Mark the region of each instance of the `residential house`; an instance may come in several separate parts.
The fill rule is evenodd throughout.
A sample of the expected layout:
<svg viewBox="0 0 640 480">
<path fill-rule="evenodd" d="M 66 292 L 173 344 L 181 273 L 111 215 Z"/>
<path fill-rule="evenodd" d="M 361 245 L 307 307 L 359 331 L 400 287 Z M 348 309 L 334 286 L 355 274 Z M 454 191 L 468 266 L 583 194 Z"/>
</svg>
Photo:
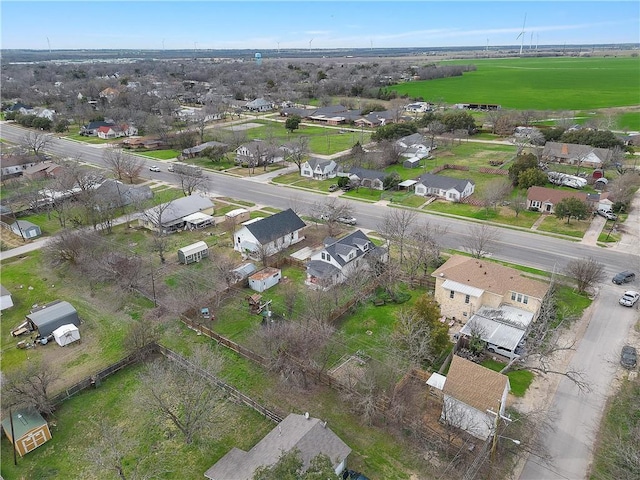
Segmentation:
<svg viewBox="0 0 640 480">
<path fill-rule="evenodd" d="M 282 147 L 270 145 L 267 143 L 260 140 L 255 140 L 242 145 L 235 150 L 236 156 L 236 164 L 241 165 L 245 164 L 251 166 L 261 166 L 265 164 L 275 163 L 284 159 L 284 152 Z"/>
<path fill-rule="evenodd" d="M 439 175 L 425 174 L 419 177 L 418 182 L 415 186 L 415 194 L 422 196 L 434 196 L 454 202 L 458 202 L 468 197 L 474 193 L 475 188 L 475 184 L 472 180 L 466 179 L 460 179 Z"/>
<path fill-rule="evenodd" d="M 0 311 L 10 308 L 14 305 L 13 302 L 11 293 L 7 290 L 4 286 L 0 285 Z"/>
<path fill-rule="evenodd" d="M 431 142 L 426 139 L 421 133 L 415 133 L 408 136 L 402 137 L 395 142 L 395 146 L 402 157 L 411 158 L 424 158 L 430 155 L 431 147 Z"/>
<path fill-rule="evenodd" d="M 435 299 L 440 305 L 442 314 L 447 317 L 464 321 L 469 318 L 483 306 L 498 308 L 502 305 L 510 305 L 533 313 L 535 319 L 539 311 L 543 299 L 550 286 L 545 282 L 528 277 L 518 270 L 495 263 L 480 259 L 458 255 L 453 255 L 444 264 L 434 271 L 432 275 L 435 279 Z"/>
<path fill-rule="evenodd" d="M 148 185 L 141 185 L 137 186 L 125 184 L 119 181 L 111 179 L 106 179 L 95 188 L 97 203 L 102 207 L 116 208 L 134 204 L 138 204 L 153 197 L 153 192 Z"/>
<path fill-rule="evenodd" d="M 274 106 L 273 102 L 266 100 L 263 98 L 258 98 L 254 100 L 249 102 L 244 106 L 247 110 L 255 112 L 263 112 L 273 110 Z"/>
<path fill-rule="evenodd" d="M 342 283 L 355 272 L 371 268 L 367 259 L 370 258 L 375 261 L 385 263 L 388 258 L 388 251 L 384 248 L 375 246 L 371 240 L 360 229 L 340 239 L 328 237 L 324 241 L 324 248 L 312 254 L 306 266 L 306 278 L 305 282 L 308 286 L 326 289 Z"/>
<path fill-rule="evenodd" d="M 2 426 L 6 436 L 14 446 L 16 452 L 22 457 L 46 442 L 51 439 L 51 434 L 46 420 L 34 409 L 16 409 L 11 411 L 11 418 L 7 415 L 2 421 Z"/>
<path fill-rule="evenodd" d="M 43 162 L 37 163 L 30 166 L 23 170 L 23 176 L 30 180 L 37 180 L 49 178 L 54 177 L 62 171 L 62 166 L 57 164 L 50 161 L 45 161 Z"/>
<path fill-rule="evenodd" d="M 201 214 L 213 221 L 212 213 L 213 215 L 214 206 L 213 202 L 208 198 L 198 194 L 191 195 L 147 209 L 139 219 L 139 224 L 144 227 L 156 231 L 161 230 L 166 233 L 170 233 L 184 229 L 192 229 L 195 222 L 200 221 L 201 216 L 199 215 L 194 219 L 190 218 L 195 214 Z"/>
<path fill-rule="evenodd" d="M 97 136 L 99 127 L 114 127 L 116 126 L 114 122 L 106 121 L 93 121 L 81 127 L 80 135 L 89 136 Z"/>
<path fill-rule="evenodd" d="M 33 107 L 27 105 L 20 102 L 16 102 L 15 104 L 4 110 L 7 112 L 13 112 L 18 113 L 24 115 L 29 114 L 33 111 Z"/>
<path fill-rule="evenodd" d="M 22 237 L 24 239 L 31 239 L 39 237 L 42 233 L 39 226 L 29 221 L 25 220 L 18 220 L 10 225 L 11 231 L 15 234 Z"/>
<path fill-rule="evenodd" d="M 338 164 L 333 160 L 325 160 L 313 157 L 301 164 L 301 168 L 300 172 L 301 176 L 314 179 L 323 180 L 336 177 L 338 170 Z"/>
<path fill-rule="evenodd" d="M 544 146 L 542 154 L 542 160 L 547 162 L 560 163 L 568 163 L 588 167 L 599 168 L 613 159 L 613 153 L 610 149 L 598 148 L 587 145 L 585 145 L 551 142 L 547 142 Z"/>
<path fill-rule="evenodd" d="M 358 127 L 367 127 L 371 128 L 386 125 L 392 123 L 396 123 L 396 121 L 403 121 L 408 119 L 405 117 L 398 118 L 397 112 L 390 110 L 385 111 L 375 111 L 356 119 L 353 124 Z"/>
<path fill-rule="evenodd" d="M 482 366 L 454 354 L 443 387 L 444 401 L 440 420 L 450 425 L 457 427 L 482 440 L 486 440 L 492 433 L 496 420 L 496 415 L 504 416 L 508 394 L 510 390 L 509 378 L 505 375 Z"/>
<path fill-rule="evenodd" d="M 427 102 L 414 102 L 416 103 L 412 103 L 405 106 L 405 111 L 413 113 L 424 113 L 432 110 L 433 109 L 433 105 Z"/>
<path fill-rule="evenodd" d="M 234 447 L 215 464 L 205 472 L 204 476 L 210 480 L 251 480 L 259 467 L 275 465 L 282 454 L 295 450 L 299 450 L 303 464 L 303 471 L 309 468 L 311 460 L 321 454 L 326 455 L 330 460 L 337 476 L 347 469 L 347 459 L 352 450 L 321 420 L 306 415 L 300 415 L 291 413 L 283 421 L 247 452 Z"/>
<path fill-rule="evenodd" d="M 561 201 L 568 198 L 575 198 L 586 203 L 587 199 L 587 194 L 583 192 L 578 192 L 562 190 L 538 186 L 532 186 L 527 191 L 527 209 L 536 209 L 539 211 L 552 214 L 555 210 L 555 206 Z"/>
<path fill-rule="evenodd" d="M 22 175 L 26 169 L 35 165 L 38 163 L 39 159 L 30 156 L 15 154 L 0 154 L 0 170 L 2 178 L 7 178 L 13 176 L 18 176 Z"/>
<path fill-rule="evenodd" d="M 239 230 L 234 233 L 235 238 L 234 249 L 238 252 L 257 255 L 261 256 L 266 255 L 272 255 L 304 239 L 300 232 L 306 225 L 291 208 L 265 218 L 260 218 L 244 222 Z"/>
<path fill-rule="evenodd" d="M 98 127 L 96 133 L 99 138 L 106 139 L 121 138 L 119 137 L 137 135 L 138 131 L 135 127 L 125 124 L 119 126 L 115 125 L 110 125 Z"/>
<path fill-rule="evenodd" d="M 122 145 L 124 148 L 137 149 L 146 149 L 151 150 L 161 148 L 165 146 L 165 142 L 161 139 L 157 138 L 145 137 L 138 137 L 134 138 L 126 138 L 122 141 Z"/>
<path fill-rule="evenodd" d="M 99 93 L 99 97 L 105 99 L 109 102 L 113 101 L 116 98 L 120 95 L 120 91 L 116 89 L 111 87 L 108 87 L 104 89 Z"/>
<path fill-rule="evenodd" d="M 351 182 L 363 187 L 367 187 L 376 190 L 384 190 L 384 180 L 387 176 L 387 174 L 383 172 L 356 167 L 352 167 L 348 175 Z"/>
<path fill-rule="evenodd" d="M 221 148 L 225 149 L 229 147 L 227 144 L 215 141 L 209 141 L 193 147 L 182 150 L 181 155 L 181 159 L 190 158 L 196 157 L 201 155 L 203 151 L 209 148 Z"/>
</svg>

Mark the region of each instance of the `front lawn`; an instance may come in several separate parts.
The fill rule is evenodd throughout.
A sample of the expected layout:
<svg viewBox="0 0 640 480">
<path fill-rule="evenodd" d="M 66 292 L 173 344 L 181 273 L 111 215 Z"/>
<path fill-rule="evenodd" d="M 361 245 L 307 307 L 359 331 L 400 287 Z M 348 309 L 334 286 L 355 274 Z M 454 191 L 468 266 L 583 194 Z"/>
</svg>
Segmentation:
<svg viewBox="0 0 640 480">
<path fill-rule="evenodd" d="M 569 224 L 566 219 L 559 219 L 553 215 L 546 215 L 543 221 L 537 226 L 538 230 L 546 232 L 564 235 L 577 238 L 582 238 L 590 225 L 591 219 L 581 220 L 571 219 Z"/>
<path fill-rule="evenodd" d="M 142 152 L 137 153 L 138 155 L 154 159 L 165 160 L 176 159 L 180 154 L 179 150 L 169 149 L 164 150 L 157 150 Z"/>
</svg>

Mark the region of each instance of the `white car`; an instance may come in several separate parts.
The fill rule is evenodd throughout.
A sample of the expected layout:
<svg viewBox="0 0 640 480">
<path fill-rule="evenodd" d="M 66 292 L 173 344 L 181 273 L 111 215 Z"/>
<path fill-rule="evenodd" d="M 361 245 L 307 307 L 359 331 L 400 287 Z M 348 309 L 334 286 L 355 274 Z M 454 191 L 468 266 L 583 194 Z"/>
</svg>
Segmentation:
<svg viewBox="0 0 640 480">
<path fill-rule="evenodd" d="M 149 170 L 152 172 L 160 172 L 160 168 L 157 166 L 153 165 L 149 167 Z"/>
<path fill-rule="evenodd" d="M 354 226 L 357 222 L 355 218 L 353 217 L 339 217 L 337 220 L 338 222 Z"/>
<path fill-rule="evenodd" d="M 631 307 L 635 305 L 638 301 L 640 298 L 640 293 L 636 291 L 626 291 L 621 298 L 620 297 L 619 303 L 624 306 Z"/>
</svg>

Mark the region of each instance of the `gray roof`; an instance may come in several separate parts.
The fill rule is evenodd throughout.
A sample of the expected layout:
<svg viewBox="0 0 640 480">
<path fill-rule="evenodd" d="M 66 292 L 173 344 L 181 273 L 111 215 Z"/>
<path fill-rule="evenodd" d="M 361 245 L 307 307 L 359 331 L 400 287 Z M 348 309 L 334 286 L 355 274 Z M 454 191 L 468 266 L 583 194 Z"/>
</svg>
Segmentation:
<svg viewBox="0 0 640 480">
<path fill-rule="evenodd" d="M 545 143 L 542 155 L 544 157 L 550 156 L 569 159 L 580 157 L 586 155 L 592 152 L 602 161 L 608 160 L 612 154 L 611 150 L 604 148 L 599 148 L 586 145 L 565 143 L 553 142 L 547 142 Z"/>
<path fill-rule="evenodd" d="M 206 149 L 210 147 L 227 147 L 227 144 L 215 141 L 209 141 L 211 142 L 206 142 L 196 146 L 182 150 L 182 154 L 186 154 L 184 155 L 199 153 Z"/>
<path fill-rule="evenodd" d="M 0 285 L 0 295 L 3 296 L 11 295 L 11 293 L 2 285 Z"/>
<path fill-rule="evenodd" d="M 330 160 L 321 159 L 316 157 L 312 157 L 307 161 L 310 167 L 314 170 L 318 167 L 320 167 L 323 171 L 327 168 L 326 167 L 333 163 L 335 164 L 334 160 L 328 159 Z"/>
<path fill-rule="evenodd" d="M 331 277 L 340 271 L 339 269 L 333 265 L 324 261 L 318 260 L 311 260 L 306 264 L 307 273 L 317 278 L 327 278 Z"/>
<path fill-rule="evenodd" d="M 212 208 L 213 204 L 209 198 L 195 194 L 190 196 L 180 198 L 171 202 L 169 206 L 162 211 L 161 219 L 164 226 L 172 224 L 191 214 Z M 144 215 L 153 221 L 157 221 L 158 213 L 168 202 L 157 207 L 153 207 L 145 211 Z"/>
<path fill-rule="evenodd" d="M 447 190 L 454 189 L 459 192 L 463 192 L 468 183 L 475 184 L 471 179 L 458 179 L 439 175 L 425 174 L 419 177 L 419 183 L 420 183 L 428 187 L 433 187 Z"/>
<path fill-rule="evenodd" d="M 60 318 L 75 314 L 77 319 L 77 311 L 69 302 L 63 301 L 58 301 L 48 305 L 46 307 L 29 314 L 25 316 L 39 329 L 43 326 L 56 322 Z"/>
<path fill-rule="evenodd" d="M 14 225 L 17 229 L 18 225 L 21 230 L 26 230 L 30 228 L 39 228 L 37 225 L 29 221 L 25 220 L 18 220 L 11 224 L 12 229 L 14 229 Z"/>
<path fill-rule="evenodd" d="M 309 467 L 310 461 L 319 454 L 328 455 L 335 469 L 350 453 L 351 449 L 320 420 L 315 418 L 306 418 L 302 415 L 290 414 L 247 453 L 235 447 L 204 473 L 205 477 L 214 480 L 251 480 L 256 469 L 262 466 L 269 466 L 275 464 L 283 452 L 288 452 L 294 449 L 299 449 L 305 470 Z"/>
<path fill-rule="evenodd" d="M 401 138 L 396 141 L 397 144 L 403 144 L 409 146 L 418 144 L 426 146 L 428 143 L 426 139 L 421 133 L 415 133 Z"/>
<path fill-rule="evenodd" d="M 379 171 L 371 170 L 358 167 L 352 167 L 350 170 L 350 175 L 356 175 L 360 179 L 378 179 L 383 181 L 387 174 L 383 172 Z"/>
<path fill-rule="evenodd" d="M 306 225 L 291 208 L 286 210 L 246 225 L 245 226 L 258 241 L 263 245 L 301 229 L 305 227 Z"/>
</svg>

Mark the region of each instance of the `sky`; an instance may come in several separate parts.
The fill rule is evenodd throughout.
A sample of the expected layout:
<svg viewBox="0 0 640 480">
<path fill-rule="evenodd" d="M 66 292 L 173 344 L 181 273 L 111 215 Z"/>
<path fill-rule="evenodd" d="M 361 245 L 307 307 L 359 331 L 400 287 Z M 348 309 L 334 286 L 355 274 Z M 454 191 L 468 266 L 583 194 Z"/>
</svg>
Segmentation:
<svg viewBox="0 0 640 480">
<path fill-rule="evenodd" d="M 539 45 L 640 43 L 640 2 L 636 1 L 473 1 L 378 1 L 374 0 L 350 1 L 329 0 L 305 1 L 167 1 L 91 0 L 60 2 L 55 1 L 1 0 L 0 5 L 1 49 L 249 49 L 259 51 L 265 49 L 383 48 L 404 47 L 493 47 L 524 44 L 525 48 Z"/>
</svg>

